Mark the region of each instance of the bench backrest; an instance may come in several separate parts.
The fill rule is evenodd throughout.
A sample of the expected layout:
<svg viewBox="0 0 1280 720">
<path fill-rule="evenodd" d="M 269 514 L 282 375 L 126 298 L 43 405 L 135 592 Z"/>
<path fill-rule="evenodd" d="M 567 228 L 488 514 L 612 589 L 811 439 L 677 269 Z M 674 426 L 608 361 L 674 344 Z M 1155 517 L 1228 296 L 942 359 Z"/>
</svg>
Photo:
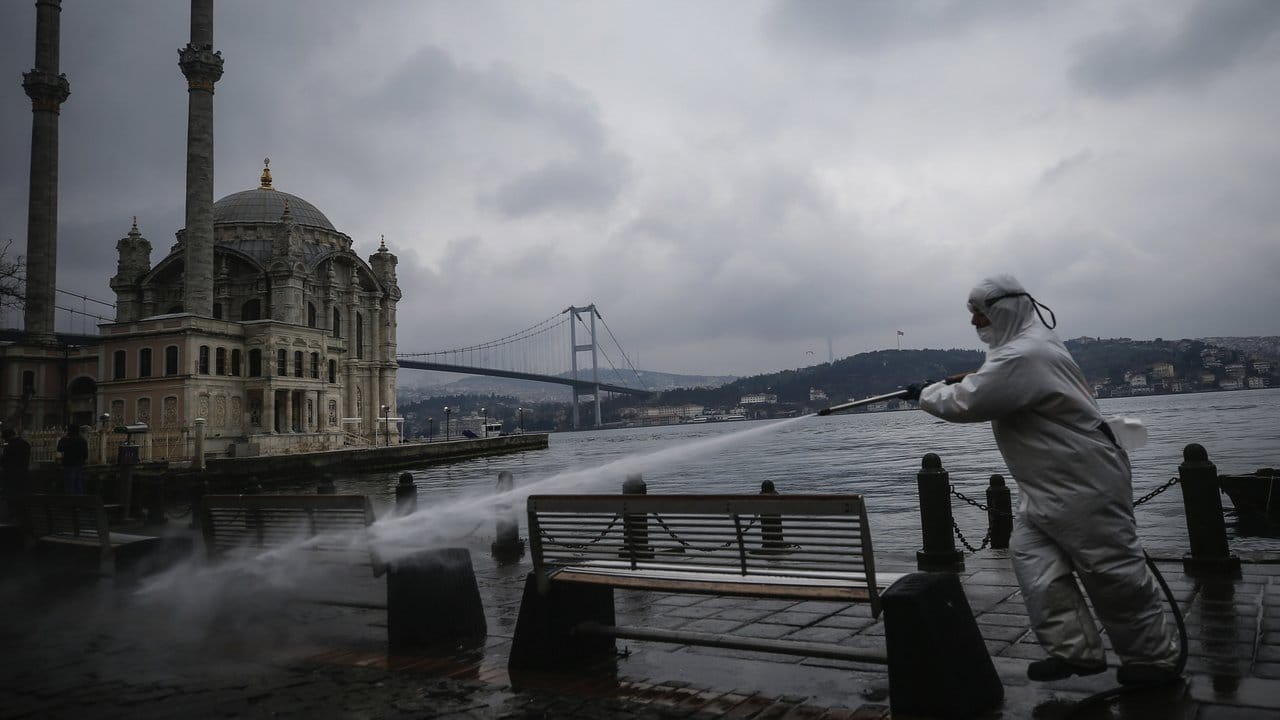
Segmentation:
<svg viewBox="0 0 1280 720">
<path fill-rule="evenodd" d="M 660 567 L 663 573 L 735 575 L 746 578 L 777 579 L 794 584 L 846 584 L 868 589 L 873 606 L 878 607 L 873 550 L 864 504 L 859 494 L 827 495 L 535 495 L 528 498 L 530 549 L 535 572 L 545 576 L 567 566 L 614 566 L 621 571 Z"/>
<path fill-rule="evenodd" d="M 100 544 L 105 552 L 110 550 L 109 526 L 102 498 L 95 495 L 29 495 L 19 500 L 21 522 L 34 539 L 74 540 Z"/>
<path fill-rule="evenodd" d="M 385 568 L 367 537 L 366 528 L 376 520 L 369 499 L 364 495 L 317 494 L 313 495 L 205 495 L 200 502 L 201 527 L 207 554 L 210 559 L 218 559 L 242 549 L 265 550 L 283 547 L 311 539 L 332 536 L 333 542 L 314 547 L 331 551 L 351 550 L 355 556 L 366 553 L 376 575 L 381 575 Z"/>
</svg>

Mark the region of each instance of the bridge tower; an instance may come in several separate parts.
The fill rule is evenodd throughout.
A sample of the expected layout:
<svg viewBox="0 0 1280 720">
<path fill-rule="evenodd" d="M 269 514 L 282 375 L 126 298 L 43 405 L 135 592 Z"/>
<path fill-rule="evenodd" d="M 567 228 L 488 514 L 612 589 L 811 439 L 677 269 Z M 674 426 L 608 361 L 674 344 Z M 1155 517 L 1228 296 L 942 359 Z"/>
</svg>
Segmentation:
<svg viewBox="0 0 1280 720">
<path fill-rule="evenodd" d="M 595 304 L 582 307 L 571 306 L 563 312 L 570 313 L 571 366 L 572 380 L 578 380 L 578 356 L 580 352 L 590 351 L 595 415 L 595 425 L 598 429 L 602 425 L 601 411 L 597 345 L 596 320 L 599 314 Z M 576 329 L 582 313 L 588 313 L 590 318 L 589 324 L 590 344 L 578 345 Z M 579 413 L 579 403 L 580 393 L 578 385 L 573 385 L 572 424 L 574 429 L 580 429 Z"/>
</svg>

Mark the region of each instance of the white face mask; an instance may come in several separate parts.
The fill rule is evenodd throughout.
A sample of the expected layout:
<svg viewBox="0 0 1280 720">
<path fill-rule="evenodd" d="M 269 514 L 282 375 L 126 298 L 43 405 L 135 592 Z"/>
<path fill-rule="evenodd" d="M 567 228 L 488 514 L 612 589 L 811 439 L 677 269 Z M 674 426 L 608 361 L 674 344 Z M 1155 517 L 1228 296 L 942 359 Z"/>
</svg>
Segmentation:
<svg viewBox="0 0 1280 720">
<path fill-rule="evenodd" d="M 993 347 L 995 342 L 995 334 L 994 327 L 990 325 L 986 325 L 988 326 L 976 328 L 977 334 L 981 341 L 989 347 Z"/>
</svg>

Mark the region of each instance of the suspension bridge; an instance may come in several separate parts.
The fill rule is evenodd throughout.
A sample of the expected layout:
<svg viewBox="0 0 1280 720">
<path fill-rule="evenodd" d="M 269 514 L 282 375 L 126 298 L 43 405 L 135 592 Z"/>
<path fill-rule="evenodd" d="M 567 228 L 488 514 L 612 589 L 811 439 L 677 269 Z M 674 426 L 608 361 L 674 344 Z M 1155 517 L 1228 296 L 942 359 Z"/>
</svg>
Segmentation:
<svg viewBox="0 0 1280 720">
<path fill-rule="evenodd" d="M 397 354 L 397 361 L 401 368 L 428 370 L 518 379 L 566 385 L 573 389 L 572 422 L 574 429 L 580 426 L 579 407 L 583 397 L 589 396 L 594 404 L 595 426 L 600 426 L 600 395 L 606 392 L 644 397 L 651 393 L 594 304 L 582 307 L 572 306 L 527 328 L 494 340 L 448 350 Z M 602 357 L 607 368 L 609 383 L 601 380 Z M 610 342 L 602 343 L 596 322 L 604 329 Z"/>
</svg>

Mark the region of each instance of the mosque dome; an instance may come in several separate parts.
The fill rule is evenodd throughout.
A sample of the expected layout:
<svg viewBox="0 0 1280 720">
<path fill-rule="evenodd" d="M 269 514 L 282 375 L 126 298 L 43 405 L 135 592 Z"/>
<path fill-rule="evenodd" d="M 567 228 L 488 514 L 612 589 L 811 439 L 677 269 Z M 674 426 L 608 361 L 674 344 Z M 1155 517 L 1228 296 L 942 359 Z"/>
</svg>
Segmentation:
<svg viewBox="0 0 1280 720">
<path fill-rule="evenodd" d="M 316 227 L 335 232 L 336 228 L 322 212 L 309 202 L 297 196 L 276 190 L 272 187 L 269 167 L 264 167 L 259 188 L 239 192 L 228 195 L 215 202 L 212 207 L 214 225 L 226 224 L 279 223 L 287 203 L 295 222 L 299 225 Z"/>
</svg>

